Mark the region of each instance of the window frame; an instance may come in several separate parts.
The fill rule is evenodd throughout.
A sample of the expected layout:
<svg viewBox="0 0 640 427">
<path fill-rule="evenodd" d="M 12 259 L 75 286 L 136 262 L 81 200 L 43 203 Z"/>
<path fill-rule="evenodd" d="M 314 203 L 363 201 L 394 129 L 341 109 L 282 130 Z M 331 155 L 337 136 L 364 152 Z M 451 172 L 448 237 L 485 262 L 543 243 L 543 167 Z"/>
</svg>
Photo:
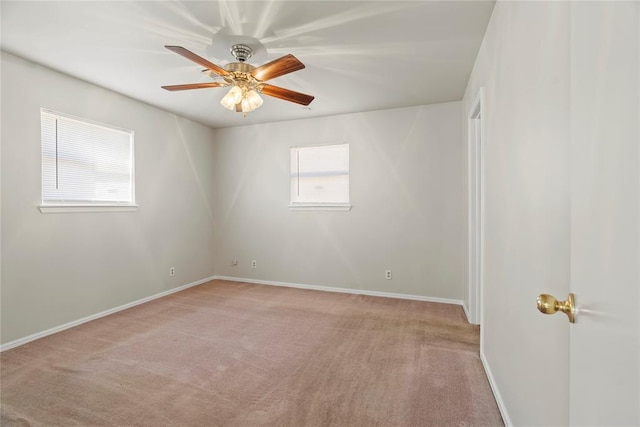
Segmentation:
<svg viewBox="0 0 640 427">
<path fill-rule="evenodd" d="M 130 200 L 126 202 L 109 201 L 101 202 L 92 201 L 88 200 L 84 201 L 76 201 L 69 203 L 44 200 L 44 179 L 45 179 L 43 159 L 44 151 L 42 130 L 40 134 L 40 157 L 41 165 L 40 169 L 41 173 L 40 180 L 40 204 L 38 208 L 41 213 L 65 213 L 88 212 L 121 212 L 136 211 L 138 207 L 135 196 L 135 134 L 133 130 L 123 128 L 100 122 L 45 108 L 40 108 L 40 121 L 41 127 L 43 122 L 43 114 L 51 115 L 62 119 L 76 121 L 84 124 L 129 134 L 130 166 Z"/>
<path fill-rule="evenodd" d="M 340 143 L 330 143 L 307 145 L 291 146 L 289 151 L 290 161 L 289 181 L 290 191 L 290 200 L 289 209 L 296 211 L 348 211 L 352 210 L 351 199 L 351 150 L 348 142 L 344 142 Z M 293 202 L 293 182 L 294 172 L 291 168 L 292 164 L 292 157 L 294 150 L 298 150 L 303 149 L 310 148 L 333 147 L 343 146 L 347 145 L 348 179 L 348 202 Z"/>
</svg>

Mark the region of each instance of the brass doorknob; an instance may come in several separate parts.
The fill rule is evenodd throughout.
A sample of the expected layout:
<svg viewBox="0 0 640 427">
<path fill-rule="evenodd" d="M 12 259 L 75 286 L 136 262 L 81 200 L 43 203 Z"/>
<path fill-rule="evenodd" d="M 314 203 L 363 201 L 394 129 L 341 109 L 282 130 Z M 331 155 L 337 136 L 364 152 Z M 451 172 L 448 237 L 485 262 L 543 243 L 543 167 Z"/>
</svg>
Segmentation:
<svg viewBox="0 0 640 427">
<path fill-rule="evenodd" d="M 570 293 L 566 301 L 559 301 L 551 295 L 545 294 L 539 295 L 537 299 L 537 307 L 540 312 L 546 314 L 553 314 L 560 311 L 568 315 L 570 323 L 575 323 L 575 301 L 574 294 Z"/>
</svg>

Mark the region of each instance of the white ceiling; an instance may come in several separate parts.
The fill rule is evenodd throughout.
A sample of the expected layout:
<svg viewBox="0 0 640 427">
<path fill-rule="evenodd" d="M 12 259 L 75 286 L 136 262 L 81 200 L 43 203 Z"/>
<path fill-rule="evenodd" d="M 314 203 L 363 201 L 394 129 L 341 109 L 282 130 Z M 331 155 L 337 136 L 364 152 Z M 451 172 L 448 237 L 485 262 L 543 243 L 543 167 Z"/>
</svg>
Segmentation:
<svg viewBox="0 0 640 427">
<path fill-rule="evenodd" d="M 494 1 L 232 1 L 20 1 L 1 1 L 1 46 L 3 50 L 213 127 L 223 127 L 462 100 L 467 81 L 494 5 Z M 180 45 L 220 66 L 234 60 L 229 51 L 230 43 L 241 40 L 253 42 L 258 50 L 248 62 L 256 66 L 290 53 L 307 65 L 305 69 L 274 79 L 268 83 L 316 96 L 309 108 L 266 96 L 264 105 L 246 116 L 224 109 L 219 102 L 227 90 L 222 88 L 169 92 L 159 87 L 165 85 L 211 81 L 198 65 L 166 49 L 163 45 Z"/>
</svg>

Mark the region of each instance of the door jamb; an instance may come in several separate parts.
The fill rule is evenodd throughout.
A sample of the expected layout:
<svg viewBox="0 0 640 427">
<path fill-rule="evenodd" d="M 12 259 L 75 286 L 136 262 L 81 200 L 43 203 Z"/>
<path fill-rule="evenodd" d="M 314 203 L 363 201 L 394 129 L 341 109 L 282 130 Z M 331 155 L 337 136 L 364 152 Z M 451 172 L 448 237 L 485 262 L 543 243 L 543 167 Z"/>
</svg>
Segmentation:
<svg viewBox="0 0 640 427">
<path fill-rule="evenodd" d="M 468 185 L 468 280 L 469 304 L 468 319 L 470 323 L 479 325 L 483 324 L 483 280 L 484 248 L 484 161 L 485 141 L 484 132 L 485 128 L 484 117 L 484 87 L 481 87 L 469 110 L 467 117 L 467 143 L 468 163 L 467 167 Z"/>
</svg>

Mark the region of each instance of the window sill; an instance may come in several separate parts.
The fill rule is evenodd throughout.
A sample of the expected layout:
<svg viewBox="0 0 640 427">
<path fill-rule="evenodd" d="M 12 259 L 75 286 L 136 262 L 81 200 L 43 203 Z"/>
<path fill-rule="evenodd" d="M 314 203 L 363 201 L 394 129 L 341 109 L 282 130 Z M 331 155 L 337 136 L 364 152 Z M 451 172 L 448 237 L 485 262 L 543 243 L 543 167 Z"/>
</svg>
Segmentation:
<svg viewBox="0 0 640 427">
<path fill-rule="evenodd" d="M 108 212 L 125 212 L 136 211 L 138 207 L 137 205 L 84 205 L 80 206 L 74 205 L 40 205 L 38 208 L 42 214 L 61 213 L 79 213 L 83 212 L 85 213 Z"/>
<path fill-rule="evenodd" d="M 293 204 L 288 206 L 290 210 L 310 211 L 350 211 L 353 205 L 347 204 Z"/>
</svg>

